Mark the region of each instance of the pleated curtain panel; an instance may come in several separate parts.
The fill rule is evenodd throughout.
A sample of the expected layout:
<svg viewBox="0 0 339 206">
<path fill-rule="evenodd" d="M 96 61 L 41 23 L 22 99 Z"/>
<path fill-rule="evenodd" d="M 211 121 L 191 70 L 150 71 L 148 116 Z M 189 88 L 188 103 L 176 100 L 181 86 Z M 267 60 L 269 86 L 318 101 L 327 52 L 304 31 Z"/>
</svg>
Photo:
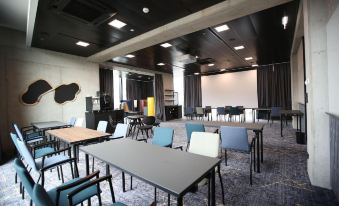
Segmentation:
<svg viewBox="0 0 339 206">
<path fill-rule="evenodd" d="M 184 79 L 184 100 L 185 108 L 190 107 L 195 107 L 202 106 L 202 97 L 201 80 L 201 76 L 199 75 L 193 75 L 189 76 L 185 76 Z"/>
<path fill-rule="evenodd" d="M 257 69 L 257 83 L 258 105 L 261 108 L 267 108 L 276 106 L 281 107 L 287 109 L 291 109 L 291 76 L 290 63 L 284 63 L 282 64 L 277 64 L 273 65 L 261 66 Z"/>
<path fill-rule="evenodd" d="M 111 102 L 112 105 L 111 105 L 113 108 L 113 101 L 114 97 L 113 92 L 113 71 L 111 69 L 107 69 L 101 68 L 99 70 L 99 76 L 100 92 L 102 93 L 106 93 L 111 96 L 112 101 Z"/>
<path fill-rule="evenodd" d="M 159 119 L 164 120 L 164 94 L 163 83 L 163 79 L 162 74 L 155 74 L 155 85 L 154 83 L 155 89 L 154 88 L 155 94 L 155 98 L 156 106 L 155 104 L 156 112 L 156 117 Z"/>
<path fill-rule="evenodd" d="M 143 81 L 131 79 L 127 79 L 126 82 L 126 95 L 128 100 L 143 100 L 148 98 L 146 97 L 149 97 L 154 96 L 153 85 L 153 81 Z"/>
</svg>

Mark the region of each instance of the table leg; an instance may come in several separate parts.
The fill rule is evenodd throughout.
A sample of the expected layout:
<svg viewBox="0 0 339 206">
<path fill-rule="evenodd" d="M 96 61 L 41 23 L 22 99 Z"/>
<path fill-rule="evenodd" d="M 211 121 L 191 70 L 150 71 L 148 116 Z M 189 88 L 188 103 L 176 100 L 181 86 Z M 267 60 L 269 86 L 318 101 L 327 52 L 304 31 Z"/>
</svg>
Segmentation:
<svg viewBox="0 0 339 206">
<path fill-rule="evenodd" d="M 87 154 L 85 154 L 86 168 L 86 176 L 89 175 L 89 155 Z"/>
<path fill-rule="evenodd" d="M 106 176 L 109 175 L 110 175 L 110 169 L 109 164 L 106 164 Z"/>
<path fill-rule="evenodd" d="M 280 125 L 281 129 L 280 127 L 281 131 L 281 137 L 283 137 L 283 132 L 282 134 L 283 128 L 283 123 L 282 125 L 283 120 L 281 119 L 283 119 L 283 115 L 280 115 Z"/>
<path fill-rule="evenodd" d="M 177 196 L 177 206 L 183 206 L 183 196 L 179 196 L 178 198 Z"/>
<path fill-rule="evenodd" d="M 263 164 L 263 131 L 260 131 L 260 135 L 261 141 L 260 139 L 261 143 L 261 161 Z"/>
<path fill-rule="evenodd" d="M 215 168 L 213 168 L 211 172 L 211 178 L 210 176 L 211 180 L 211 191 L 210 189 L 211 193 L 211 206 L 215 206 L 216 205 L 215 194 Z"/>
<path fill-rule="evenodd" d="M 303 118 L 299 115 L 298 114 L 299 122 L 299 130 L 301 133 L 301 118 Z"/>
<path fill-rule="evenodd" d="M 76 158 L 76 162 L 77 160 L 77 151 L 76 146 L 74 143 L 72 147 L 73 147 L 73 157 Z"/>
<path fill-rule="evenodd" d="M 126 173 L 122 172 L 122 180 L 123 192 L 126 192 L 125 187 L 125 174 Z"/>
<path fill-rule="evenodd" d="M 259 153 L 260 149 L 260 135 L 258 131 L 255 132 L 256 136 L 256 140 L 257 146 L 256 150 L 257 154 L 257 172 L 260 173 L 260 151 Z"/>
</svg>

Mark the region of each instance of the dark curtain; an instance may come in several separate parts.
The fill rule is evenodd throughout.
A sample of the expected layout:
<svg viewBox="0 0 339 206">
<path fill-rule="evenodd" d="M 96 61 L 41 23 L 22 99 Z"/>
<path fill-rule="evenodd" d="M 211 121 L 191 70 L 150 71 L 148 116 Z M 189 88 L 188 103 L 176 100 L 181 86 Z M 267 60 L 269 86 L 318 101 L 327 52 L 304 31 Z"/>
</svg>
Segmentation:
<svg viewBox="0 0 339 206">
<path fill-rule="evenodd" d="M 261 66 L 257 69 L 257 83 L 258 105 L 259 108 L 271 107 L 275 106 L 280 107 L 287 109 L 291 109 L 291 79 L 290 63 L 285 63 L 283 64 L 277 64 L 273 65 Z"/>
<path fill-rule="evenodd" d="M 164 118 L 164 96 L 163 81 L 162 74 L 155 74 L 155 102 L 156 114 L 157 118 L 163 120 Z"/>
<path fill-rule="evenodd" d="M 189 107 L 193 107 L 202 106 L 202 99 L 201 80 L 201 76 L 199 75 L 194 75 L 190 76 L 185 76 L 184 79 L 184 100 L 185 108 Z"/>
<path fill-rule="evenodd" d="M 142 81 L 130 79 L 126 79 L 126 95 L 128 100 L 138 100 L 147 99 L 147 97 L 149 97 L 154 96 L 153 87 L 153 81 Z"/>
<path fill-rule="evenodd" d="M 101 68 L 99 70 L 99 76 L 100 92 L 101 94 L 106 93 L 111 97 L 111 105 L 110 105 L 113 109 L 113 101 L 114 97 L 113 92 L 113 71 L 109 69 L 105 69 Z"/>
</svg>

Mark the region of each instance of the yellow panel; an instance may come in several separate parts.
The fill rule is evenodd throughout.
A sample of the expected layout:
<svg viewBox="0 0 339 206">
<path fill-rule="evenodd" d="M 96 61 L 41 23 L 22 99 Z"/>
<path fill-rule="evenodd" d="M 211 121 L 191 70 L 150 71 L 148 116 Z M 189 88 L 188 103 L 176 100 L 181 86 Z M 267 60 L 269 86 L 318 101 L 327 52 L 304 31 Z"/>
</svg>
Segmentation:
<svg viewBox="0 0 339 206">
<path fill-rule="evenodd" d="M 155 116 L 155 104 L 154 97 L 148 97 L 147 100 L 147 104 L 148 116 Z"/>
</svg>

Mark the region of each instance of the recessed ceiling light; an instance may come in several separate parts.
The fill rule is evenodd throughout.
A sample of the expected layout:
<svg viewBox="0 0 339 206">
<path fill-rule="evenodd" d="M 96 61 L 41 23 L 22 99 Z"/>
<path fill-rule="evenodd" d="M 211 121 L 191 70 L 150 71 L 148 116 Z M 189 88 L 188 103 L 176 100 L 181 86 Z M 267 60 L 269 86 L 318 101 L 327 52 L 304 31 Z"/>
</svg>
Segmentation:
<svg viewBox="0 0 339 206">
<path fill-rule="evenodd" d="M 147 14 L 148 12 L 149 14 L 149 8 L 145 7 L 143 8 L 143 12 Z"/>
<path fill-rule="evenodd" d="M 284 27 L 285 30 L 286 28 L 286 26 L 288 22 L 288 16 L 284 16 L 282 19 L 282 23 Z"/>
<path fill-rule="evenodd" d="M 193 74 L 195 75 L 197 75 L 201 74 L 197 72 L 195 73 Z"/>
<path fill-rule="evenodd" d="M 135 29 L 130 29 L 131 32 L 135 31 L 133 30 Z"/>
<path fill-rule="evenodd" d="M 235 50 L 240 50 L 246 48 L 242 45 L 234 47 Z"/>
<path fill-rule="evenodd" d="M 161 66 L 166 65 L 163 63 L 159 63 L 156 65 Z"/>
<path fill-rule="evenodd" d="M 220 69 L 220 71 L 225 71 L 227 69 Z"/>
<path fill-rule="evenodd" d="M 258 64 L 253 64 L 252 67 L 258 67 Z"/>
<path fill-rule="evenodd" d="M 209 63 L 208 65 L 209 67 L 214 66 L 214 63 Z"/>
<path fill-rule="evenodd" d="M 195 58 L 199 58 L 199 56 L 195 56 Z"/>
<path fill-rule="evenodd" d="M 254 58 L 252 57 L 246 57 L 245 60 L 252 60 Z"/>
<path fill-rule="evenodd" d="M 89 46 L 89 43 L 81 41 L 79 41 L 75 44 L 79 46 L 85 47 Z"/>
<path fill-rule="evenodd" d="M 125 57 L 130 58 L 134 58 L 135 56 L 136 55 L 128 54 L 126 55 L 125 56 Z"/>
<path fill-rule="evenodd" d="M 114 27 L 119 29 L 125 26 L 127 24 L 119 20 L 115 19 L 108 24 Z"/>
<path fill-rule="evenodd" d="M 225 24 L 226 25 L 222 25 L 214 28 L 217 32 L 221 32 L 224 31 L 229 30 L 229 27 Z"/>
<path fill-rule="evenodd" d="M 173 46 L 169 43 L 164 43 L 159 46 L 161 46 L 165 48 Z"/>
</svg>

